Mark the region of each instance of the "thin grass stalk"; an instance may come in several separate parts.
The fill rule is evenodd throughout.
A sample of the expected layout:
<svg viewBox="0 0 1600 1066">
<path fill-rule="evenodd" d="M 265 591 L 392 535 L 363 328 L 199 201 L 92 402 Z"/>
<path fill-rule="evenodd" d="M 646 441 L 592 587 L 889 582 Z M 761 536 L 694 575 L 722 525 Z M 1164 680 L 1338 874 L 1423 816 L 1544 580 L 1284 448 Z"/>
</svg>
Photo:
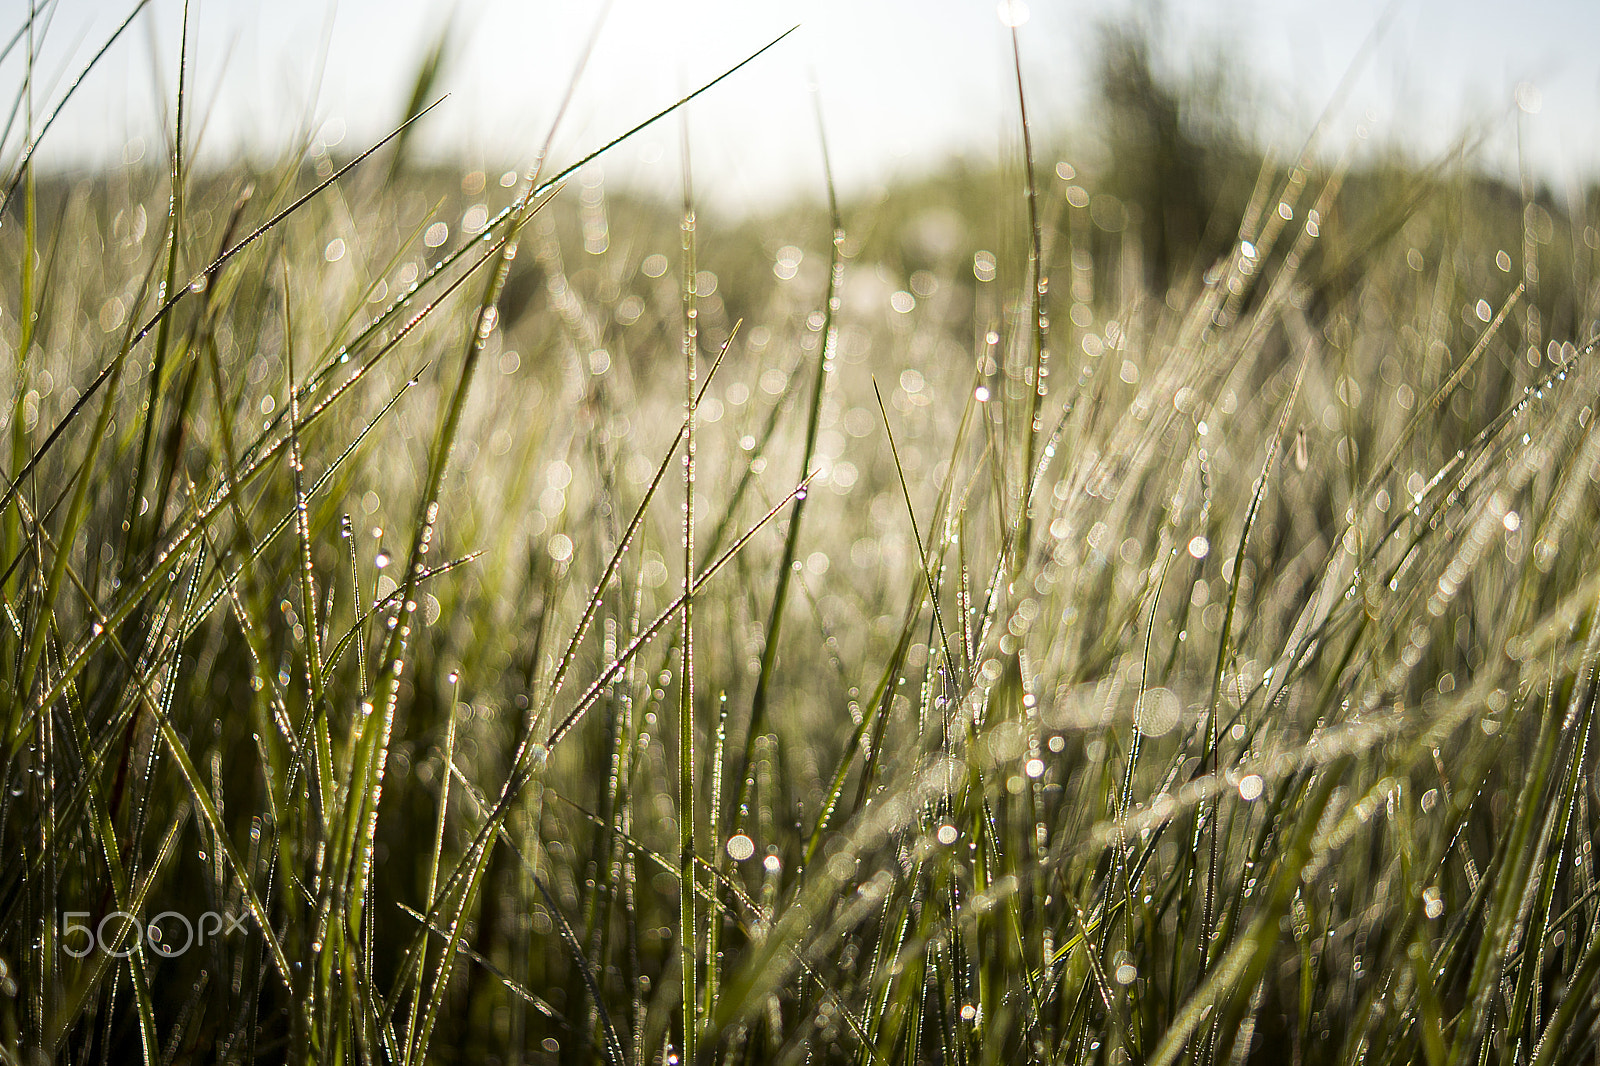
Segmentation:
<svg viewBox="0 0 1600 1066">
<path fill-rule="evenodd" d="M 798 497 L 788 525 L 766 622 L 763 644 L 743 751 L 730 797 L 734 804 L 727 820 L 733 832 L 741 831 L 750 796 L 750 775 L 756 741 L 766 730 L 771 687 L 781 642 L 783 619 L 798 552 L 806 495 Z M 836 357 L 845 234 L 822 119 L 820 101 L 814 97 L 819 139 L 823 163 L 831 232 L 828 278 L 824 302 L 822 337 L 812 378 L 798 477 L 808 477 L 813 463 L 827 383 Z"/>
<path fill-rule="evenodd" d="M 696 295 L 696 226 L 687 122 L 685 118 L 681 138 L 683 205 L 680 253 L 682 323 L 680 348 L 684 367 L 685 394 L 682 550 L 684 569 L 681 600 L 678 741 L 679 930 L 682 1037 L 682 1061 L 689 1066 L 697 1066 L 700 1019 L 698 984 L 700 926 L 695 895 L 696 822 L 693 624 L 694 582 L 696 419 L 697 410 L 698 314 Z"/>
<path fill-rule="evenodd" d="M 127 515 L 128 544 L 123 561 L 127 566 L 142 558 L 148 541 L 153 541 L 161 520 L 153 502 L 144 496 L 156 426 L 161 416 L 160 402 L 167 376 L 166 365 L 171 346 L 172 316 L 163 316 L 155 337 L 138 459 L 134 468 Z M 167 259 L 163 278 L 157 290 L 157 303 L 163 302 L 172 294 L 177 281 L 185 212 L 186 186 L 189 177 L 185 163 L 186 119 L 188 94 L 189 2 L 185 0 L 182 13 L 177 93 L 169 179 L 169 196 L 166 238 Z M 140 521 L 146 512 L 150 516 L 148 521 Z"/>
</svg>

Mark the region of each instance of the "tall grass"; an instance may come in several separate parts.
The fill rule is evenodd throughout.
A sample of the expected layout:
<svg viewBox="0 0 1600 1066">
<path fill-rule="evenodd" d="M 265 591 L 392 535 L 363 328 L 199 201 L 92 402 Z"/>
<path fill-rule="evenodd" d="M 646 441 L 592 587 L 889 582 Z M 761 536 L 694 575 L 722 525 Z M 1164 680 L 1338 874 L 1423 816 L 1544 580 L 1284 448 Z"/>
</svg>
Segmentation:
<svg viewBox="0 0 1600 1066">
<path fill-rule="evenodd" d="M 1591 737 L 1600 658 L 1597 497 L 1594 230 L 1582 212 L 1450 163 L 1354 169 L 1311 148 L 1284 164 L 1244 152 L 1251 191 L 1226 251 L 1185 273 L 1158 195 L 1126 203 L 1027 129 L 1026 39 L 1017 42 L 1019 182 L 910 187 L 879 204 L 840 201 L 739 226 L 698 202 L 687 152 L 679 207 L 608 187 L 601 153 L 569 167 L 541 151 L 525 176 L 398 166 L 393 141 L 341 162 L 315 143 L 269 167 L 197 170 L 183 77 L 166 168 L 127 167 L 84 178 L 35 173 L 32 133 L 12 141 L 0 243 L 0 327 L 11 391 L 3 532 L 0 1052 L 5 1061 L 992 1062 L 1569 1062 L 1593 1057 L 1600 999 Z M 50 113 L 25 86 L 23 130 L 44 130 Z"/>
</svg>

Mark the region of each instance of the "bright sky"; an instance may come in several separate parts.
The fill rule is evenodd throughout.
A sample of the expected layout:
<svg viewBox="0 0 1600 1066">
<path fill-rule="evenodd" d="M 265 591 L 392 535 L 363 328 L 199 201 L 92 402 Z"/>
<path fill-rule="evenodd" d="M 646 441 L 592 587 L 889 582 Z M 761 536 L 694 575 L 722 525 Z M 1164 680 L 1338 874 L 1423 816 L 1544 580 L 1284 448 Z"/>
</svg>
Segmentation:
<svg viewBox="0 0 1600 1066">
<path fill-rule="evenodd" d="M 574 158 L 725 69 L 797 23 L 799 31 L 692 105 L 689 121 L 697 189 L 739 206 L 821 186 L 821 167 L 810 83 L 817 84 L 837 175 L 852 190 L 962 150 L 990 156 L 1016 140 L 1009 34 L 993 0 L 635 0 L 532 3 L 527 0 L 192 0 L 191 73 L 203 148 L 215 156 L 287 140 L 310 128 L 352 150 L 380 136 L 403 108 L 418 59 L 453 13 L 459 46 L 442 86 L 453 95 L 427 122 L 424 144 L 469 166 L 526 163 L 538 147 L 592 30 L 604 12 L 597 43 L 557 140 L 557 163 Z M 1503 169 L 1516 166 L 1519 122 L 1523 154 L 1540 174 L 1561 184 L 1600 165 L 1600 66 L 1591 57 L 1600 33 L 1600 4 L 1587 0 L 1521 0 L 1514 15 L 1498 0 L 1401 0 L 1387 30 L 1370 50 L 1352 103 L 1333 126 L 1334 138 L 1350 138 L 1358 124 L 1419 150 L 1439 149 L 1470 123 L 1491 133 L 1482 158 Z M 1030 0 L 1019 32 L 1030 103 L 1045 123 L 1060 127 L 1084 116 L 1095 23 L 1117 12 L 1162 10 L 1168 41 L 1225 54 L 1258 89 L 1259 118 L 1289 150 L 1321 110 L 1389 5 L 1377 0 Z M 75 162 L 115 159 L 141 137 L 153 143 L 176 79 L 181 0 L 155 0 L 86 83 L 51 134 L 53 158 Z M 56 0 L 37 77 L 39 94 L 53 101 L 129 9 L 134 0 Z M 671 121 L 606 162 L 607 174 L 675 189 L 680 126 Z M 19 48 L 0 68 L 0 93 L 9 97 L 22 78 Z M 28 0 L 0 0 L 0 33 L 22 24 Z"/>
</svg>

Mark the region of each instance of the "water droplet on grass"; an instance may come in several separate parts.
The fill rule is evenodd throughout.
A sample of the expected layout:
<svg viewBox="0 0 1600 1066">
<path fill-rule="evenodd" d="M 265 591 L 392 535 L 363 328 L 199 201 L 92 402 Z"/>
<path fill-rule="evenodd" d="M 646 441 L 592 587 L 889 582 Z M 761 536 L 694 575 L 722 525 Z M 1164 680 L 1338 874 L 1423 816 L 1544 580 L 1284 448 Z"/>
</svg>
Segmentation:
<svg viewBox="0 0 1600 1066">
<path fill-rule="evenodd" d="M 1028 21 L 1030 14 L 1027 4 L 1020 0 L 1001 0 L 997 8 L 998 17 L 1003 25 L 1012 28 L 1020 27 Z"/>
</svg>

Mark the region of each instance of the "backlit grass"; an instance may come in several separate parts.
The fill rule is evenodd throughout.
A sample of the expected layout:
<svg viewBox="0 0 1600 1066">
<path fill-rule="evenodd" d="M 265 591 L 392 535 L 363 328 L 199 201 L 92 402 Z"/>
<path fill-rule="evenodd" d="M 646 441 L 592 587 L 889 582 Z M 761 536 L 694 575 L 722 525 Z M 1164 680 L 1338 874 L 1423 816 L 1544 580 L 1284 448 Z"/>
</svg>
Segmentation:
<svg viewBox="0 0 1600 1066">
<path fill-rule="evenodd" d="M 314 145 L 272 164 L 196 170 L 183 88 L 166 163 L 63 176 L 12 150 L 0 243 L 0 342 L 7 385 L 1 557 L 0 1054 L 5 1061 L 586 1062 L 1576 1062 L 1594 1056 L 1600 996 L 1591 740 L 1600 648 L 1595 246 L 1583 208 L 1485 179 L 1458 161 L 1359 166 L 1317 145 L 1277 161 L 1232 145 L 1206 179 L 1246 206 L 1184 228 L 1161 195 L 1075 165 L 1025 126 L 1027 64 L 1018 62 L 1017 157 L 899 188 L 877 203 L 836 198 L 737 223 L 696 198 L 693 159 L 659 199 L 607 185 L 603 161 L 534 157 L 505 175 L 401 162 L 396 142 L 338 160 Z M 230 916 L 201 942 L 179 935 L 206 915 Z"/>
</svg>

